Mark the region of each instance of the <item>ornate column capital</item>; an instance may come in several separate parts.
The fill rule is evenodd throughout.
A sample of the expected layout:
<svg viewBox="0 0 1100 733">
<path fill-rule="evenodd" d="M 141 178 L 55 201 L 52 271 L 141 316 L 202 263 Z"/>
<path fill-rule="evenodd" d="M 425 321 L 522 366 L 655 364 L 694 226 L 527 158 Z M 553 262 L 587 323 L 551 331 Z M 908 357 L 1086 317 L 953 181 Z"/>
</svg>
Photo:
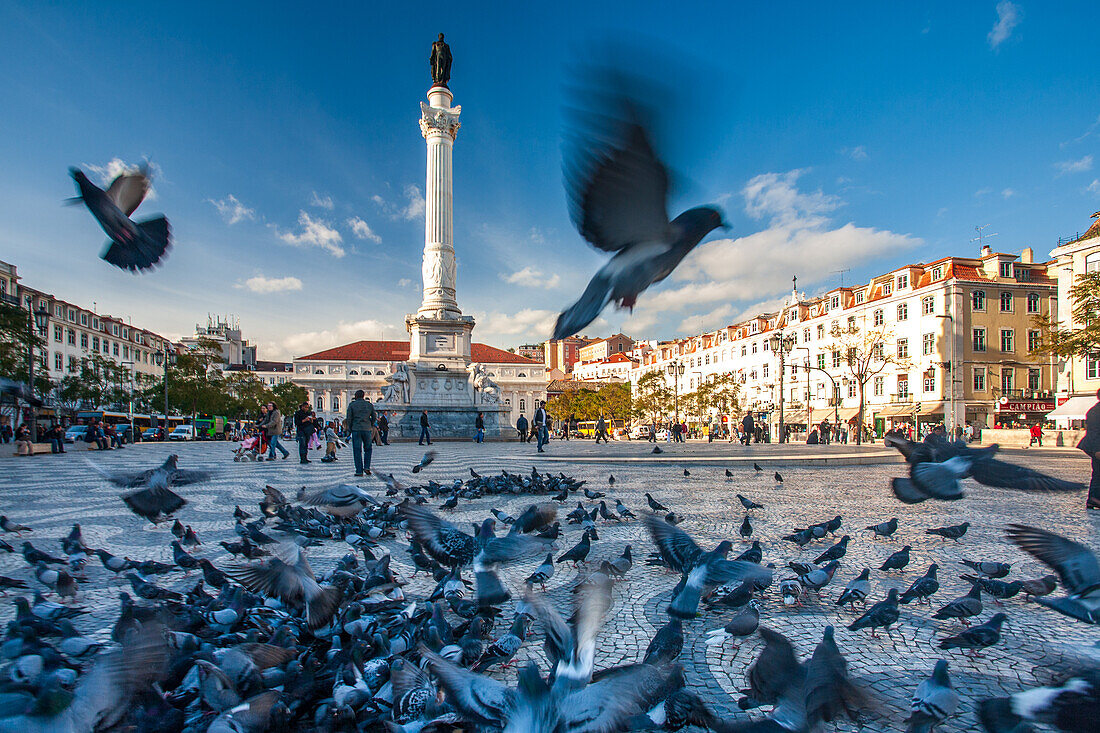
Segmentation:
<svg viewBox="0 0 1100 733">
<path fill-rule="evenodd" d="M 456 138 L 458 129 L 462 126 L 458 118 L 461 112 L 461 105 L 452 108 L 436 107 L 421 101 L 422 115 L 420 119 L 420 127 L 423 135 L 426 139 L 432 132 L 438 131 L 447 134 L 452 140 Z"/>
</svg>

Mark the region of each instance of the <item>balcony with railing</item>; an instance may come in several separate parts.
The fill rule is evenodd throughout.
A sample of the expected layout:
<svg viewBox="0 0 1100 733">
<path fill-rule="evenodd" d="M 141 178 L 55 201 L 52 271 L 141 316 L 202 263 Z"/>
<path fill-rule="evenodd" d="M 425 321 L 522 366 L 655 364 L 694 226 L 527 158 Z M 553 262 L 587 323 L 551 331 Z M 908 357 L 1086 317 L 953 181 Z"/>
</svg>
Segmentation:
<svg viewBox="0 0 1100 733">
<path fill-rule="evenodd" d="M 893 403 L 909 403 L 913 401 L 913 394 L 908 392 L 904 393 L 896 394 L 890 394 L 890 401 Z"/>
</svg>

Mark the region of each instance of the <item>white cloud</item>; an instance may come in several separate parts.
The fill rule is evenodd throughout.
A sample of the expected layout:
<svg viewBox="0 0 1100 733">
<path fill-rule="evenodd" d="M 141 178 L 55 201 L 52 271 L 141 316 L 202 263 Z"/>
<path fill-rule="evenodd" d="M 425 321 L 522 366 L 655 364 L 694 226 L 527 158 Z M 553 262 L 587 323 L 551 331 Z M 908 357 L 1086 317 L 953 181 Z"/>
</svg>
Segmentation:
<svg viewBox="0 0 1100 733">
<path fill-rule="evenodd" d="M 518 271 L 508 274 L 501 273 L 499 278 L 508 283 L 518 285 L 525 287 L 551 289 L 557 287 L 560 283 L 560 278 L 558 274 L 553 274 L 548 277 L 544 275 L 541 271 L 529 266 L 527 266 Z"/>
<path fill-rule="evenodd" d="M 410 221 L 420 218 L 424 215 L 426 203 L 420 188 L 410 183 L 404 189 L 405 202 L 401 203 L 393 203 L 376 194 L 371 197 L 372 201 L 376 204 L 392 219 L 402 219 Z"/>
<path fill-rule="evenodd" d="M 302 228 L 301 232 L 296 234 L 291 232 L 278 233 L 278 237 L 289 244 L 301 247 L 317 247 L 325 250 L 338 258 L 345 256 L 345 249 L 341 246 L 342 238 L 341 234 L 322 219 L 314 220 L 306 211 L 302 210 L 297 221 Z"/>
<path fill-rule="evenodd" d="M 514 337 L 522 335 L 537 340 L 548 338 L 558 315 L 556 311 L 527 308 L 513 314 L 497 312 L 489 313 L 477 319 L 479 333 L 487 335 L 501 337 Z"/>
<path fill-rule="evenodd" d="M 1094 179 L 1091 183 L 1087 188 L 1088 191 L 1095 194 L 1100 195 L 1100 179 Z"/>
<path fill-rule="evenodd" d="M 1011 36 L 1014 29 L 1020 22 L 1020 7 L 1008 0 L 1002 0 L 996 4 L 997 19 L 987 36 L 987 40 L 991 48 L 996 49 Z"/>
<path fill-rule="evenodd" d="M 864 160 L 868 157 L 865 146 L 860 145 L 850 148 L 844 148 L 841 152 L 854 160 Z"/>
<path fill-rule="evenodd" d="M 291 276 L 280 278 L 269 278 L 262 275 L 258 275 L 248 279 L 243 284 L 237 283 L 236 288 L 245 288 L 255 293 L 270 293 L 288 291 L 297 291 L 302 290 L 303 285 L 300 279 Z"/>
<path fill-rule="evenodd" d="M 106 187 L 117 177 L 125 173 L 139 173 L 144 169 L 150 179 L 150 185 L 145 197 L 146 200 L 155 200 L 156 192 L 151 182 L 153 178 L 159 177 L 162 173 L 160 167 L 154 163 L 146 161 L 141 164 L 130 164 L 115 156 L 106 164 L 101 166 L 92 164 L 84 164 L 84 168 L 90 173 L 97 177 L 101 186 Z"/>
<path fill-rule="evenodd" d="M 977 190 L 974 194 L 974 197 L 979 198 L 986 196 L 994 192 L 992 189 L 988 187 Z"/>
<path fill-rule="evenodd" d="M 334 210 L 334 202 L 331 196 L 327 194 L 323 196 L 319 195 L 316 191 L 313 191 L 309 203 L 312 206 L 330 211 Z"/>
<path fill-rule="evenodd" d="M 708 313 L 690 316 L 681 321 L 677 330 L 682 333 L 693 334 L 715 329 L 727 325 L 741 321 L 753 315 L 765 312 L 773 312 L 779 310 L 786 298 L 780 297 L 760 301 L 739 310 L 730 304 L 721 305 Z"/>
<path fill-rule="evenodd" d="M 207 199 L 217 210 L 227 224 L 232 225 L 240 222 L 244 220 L 251 220 L 255 219 L 255 210 L 247 207 L 233 195 L 229 194 L 226 198 L 218 200 Z"/>
<path fill-rule="evenodd" d="M 716 318 L 729 316 L 733 310 L 722 311 L 720 305 L 772 298 L 789 291 L 792 276 L 797 275 L 803 286 L 827 281 L 835 270 L 881 258 L 895 258 L 898 251 L 921 244 L 921 239 L 891 231 L 857 226 L 852 222 L 836 227 L 825 214 L 843 205 L 839 199 L 821 192 L 803 193 L 795 186 L 800 170 L 784 174 L 764 174 L 751 179 L 742 191 L 746 210 L 750 215 L 768 218 L 768 226 L 764 230 L 735 239 L 714 240 L 700 245 L 669 278 L 680 284 L 643 298 L 639 307 L 664 313 L 688 310 L 714 304 L 714 310 L 706 315 Z"/>
<path fill-rule="evenodd" d="M 1100 116 L 1098 116 L 1082 135 L 1072 140 L 1060 143 L 1060 147 L 1065 147 L 1070 144 L 1080 143 L 1092 135 L 1100 126 Z"/>
<path fill-rule="evenodd" d="M 1004 188 L 1001 192 L 1002 198 L 1007 199 L 1013 196 L 1017 195 L 1017 192 L 1010 188 Z"/>
<path fill-rule="evenodd" d="M 382 240 L 381 237 L 373 231 L 369 225 L 361 218 L 356 216 L 346 220 L 346 224 L 350 227 L 354 235 L 361 240 L 369 240 L 380 244 Z"/>
<path fill-rule="evenodd" d="M 403 288 L 411 286 L 413 282 L 410 278 L 400 278 L 397 283 L 398 287 Z"/>
<path fill-rule="evenodd" d="M 1084 172 L 1092 169 L 1093 163 L 1093 156 L 1090 154 L 1076 160 L 1061 161 L 1054 164 L 1061 174 L 1067 174 L 1071 173 Z"/>
<path fill-rule="evenodd" d="M 390 338 L 404 338 L 403 329 L 371 319 L 354 322 L 341 322 L 333 328 L 317 331 L 310 331 L 294 333 L 273 344 L 270 350 L 274 352 L 273 359 L 288 359 L 360 340 L 377 340 L 388 334 Z M 265 352 L 269 349 L 265 345 Z"/>
</svg>

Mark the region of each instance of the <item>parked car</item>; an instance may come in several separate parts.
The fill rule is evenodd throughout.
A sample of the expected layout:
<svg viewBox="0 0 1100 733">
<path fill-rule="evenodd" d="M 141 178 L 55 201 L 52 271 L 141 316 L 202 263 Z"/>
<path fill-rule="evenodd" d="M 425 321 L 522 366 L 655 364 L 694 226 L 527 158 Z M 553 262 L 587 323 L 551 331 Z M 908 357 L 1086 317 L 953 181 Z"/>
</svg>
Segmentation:
<svg viewBox="0 0 1100 733">
<path fill-rule="evenodd" d="M 148 427 L 142 433 L 142 440 L 147 441 L 159 441 L 164 440 L 163 429 L 158 427 Z"/>
<path fill-rule="evenodd" d="M 656 440 L 660 441 L 664 441 L 668 440 L 670 434 L 665 428 L 659 428 L 656 433 Z"/>
<path fill-rule="evenodd" d="M 649 425 L 637 425 L 632 427 L 629 434 L 630 439 L 641 440 L 646 440 L 650 437 L 651 429 Z"/>
<path fill-rule="evenodd" d="M 194 440 L 196 437 L 194 426 L 190 425 L 180 425 L 175 427 L 168 437 L 170 441 L 181 440 Z"/>
<path fill-rule="evenodd" d="M 87 429 L 87 425 L 73 425 L 67 429 L 63 440 L 67 443 L 73 443 L 84 440 Z"/>
</svg>

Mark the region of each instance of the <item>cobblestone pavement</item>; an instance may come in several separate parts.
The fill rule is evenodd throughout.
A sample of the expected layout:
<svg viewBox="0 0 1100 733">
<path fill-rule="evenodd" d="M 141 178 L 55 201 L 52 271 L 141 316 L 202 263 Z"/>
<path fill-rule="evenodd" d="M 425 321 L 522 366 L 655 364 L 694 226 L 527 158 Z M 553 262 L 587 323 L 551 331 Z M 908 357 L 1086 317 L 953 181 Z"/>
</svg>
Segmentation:
<svg viewBox="0 0 1100 733">
<path fill-rule="evenodd" d="M 872 689 L 882 704 L 882 716 L 869 721 L 864 730 L 899 730 L 911 691 L 941 657 L 949 659 L 951 676 L 965 703 L 945 730 L 974 730 L 973 700 L 1048 681 L 1086 656 L 1097 657 L 1098 631 L 1015 597 L 998 608 L 987 595 L 983 621 L 998 609 L 1009 614 L 1001 643 L 977 657 L 937 648 L 938 639 L 956 632 L 957 624 L 930 621 L 933 610 L 970 589 L 959 577 L 962 558 L 1013 562 L 1010 579 L 1040 577 L 1047 569 L 1003 540 L 1003 526 L 1014 521 L 1052 529 L 1100 550 L 1100 517 L 1086 516 L 1083 495 L 1035 495 L 984 488 L 970 482 L 965 501 L 902 506 L 888 493 L 887 480 L 905 469 L 880 447 L 731 446 L 726 444 L 663 445 L 664 454 L 647 459 L 651 445 L 637 442 L 602 445 L 552 442 L 546 455 L 536 455 L 534 445 L 437 443 L 438 459 L 419 476 L 443 482 L 478 472 L 541 470 L 577 476 L 642 515 L 646 490 L 686 519 L 681 526 L 707 548 L 731 538 L 737 554 L 743 546 L 737 531 L 744 514 L 734 495 L 738 491 L 766 505 L 753 519 L 755 539 L 762 541 L 765 562 L 810 561 L 832 542 L 828 539 L 801 550 L 780 538 L 792 529 L 841 514 L 852 541 L 832 586 L 800 608 L 784 609 L 773 587 L 762 605 L 762 623 L 790 637 L 802 655 L 809 655 L 826 624 L 833 624 L 853 676 Z M 168 527 L 155 528 L 128 512 L 113 490 L 88 468 L 89 456 L 109 468 L 146 467 L 165 459 L 168 447 L 148 444 L 102 454 L 70 449 L 69 455 L 0 459 L 0 512 L 35 529 L 30 537 L 41 550 L 60 552 L 58 540 L 75 521 L 81 523 L 87 542 L 118 555 L 171 562 Z M 351 454 L 344 450 L 338 463 L 300 465 L 293 459 L 271 463 L 234 463 L 226 443 L 174 444 L 182 467 L 216 470 L 213 481 L 180 491 L 190 502 L 179 514 L 202 538 L 200 553 L 222 566 L 231 560 L 216 541 L 232 538 L 232 509 L 238 503 L 253 513 L 265 482 L 291 495 L 303 484 L 314 486 L 352 480 Z M 654 632 L 666 619 L 664 609 L 677 576 L 643 565 L 653 547 L 640 521 L 601 527 L 590 560 L 616 558 L 628 542 L 633 548 L 636 566 L 618 586 L 597 656 L 597 668 L 639 660 Z M 711 613 L 685 626 L 686 643 L 682 658 L 688 682 L 719 714 L 734 715 L 736 692 L 762 644 L 755 636 L 734 650 L 731 643 L 707 647 L 705 631 L 722 626 L 732 613 Z M 864 567 L 872 568 L 872 602 L 882 599 L 889 588 L 905 588 L 933 562 L 939 563 L 942 588 L 931 606 L 903 606 L 899 629 L 880 639 L 846 629 L 856 614 L 834 604 L 843 586 Z M 92 561 L 79 601 L 92 613 L 82 619 L 83 631 L 106 635 L 118 611 L 118 590 L 129 589 Z M 1087 480 L 1089 463 L 1075 451 L 1005 451 L 1005 458 L 1069 479 Z M 489 497 L 461 505 L 449 518 L 461 527 L 485 518 L 492 506 L 514 514 L 532 500 L 523 497 Z M 424 448 L 408 444 L 374 449 L 374 468 L 405 479 Z M 547 588 L 552 601 L 567 609 L 579 571 L 562 564 Z M 797 465 L 799 457 L 856 453 L 889 462 L 873 465 Z M 912 561 L 904 573 L 892 575 L 874 569 L 903 544 L 912 544 Z M 341 542 L 310 550 L 312 564 L 320 573 L 348 550 Z M 966 521 L 973 525 L 960 543 L 944 542 L 923 529 Z M 0 574 L 35 581 L 19 554 L 0 555 Z M 862 527 L 897 516 L 901 525 L 893 541 L 875 540 Z M 406 578 L 411 574 L 404 538 L 384 543 Z M 517 659 L 543 659 L 537 625 Z M 505 579 L 515 590 L 539 560 L 506 571 Z M 580 539 L 572 524 L 559 544 L 563 551 Z M 422 575 L 405 589 L 412 596 L 429 589 Z M 739 457 L 770 459 L 762 473 Z M 0 607 L 0 622 L 11 619 L 13 607 Z M 176 586 L 192 585 L 194 578 L 178 577 Z M 780 485 L 772 477 L 774 469 L 784 476 Z M 727 464 L 735 477 L 725 479 Z"/>
</svg>

